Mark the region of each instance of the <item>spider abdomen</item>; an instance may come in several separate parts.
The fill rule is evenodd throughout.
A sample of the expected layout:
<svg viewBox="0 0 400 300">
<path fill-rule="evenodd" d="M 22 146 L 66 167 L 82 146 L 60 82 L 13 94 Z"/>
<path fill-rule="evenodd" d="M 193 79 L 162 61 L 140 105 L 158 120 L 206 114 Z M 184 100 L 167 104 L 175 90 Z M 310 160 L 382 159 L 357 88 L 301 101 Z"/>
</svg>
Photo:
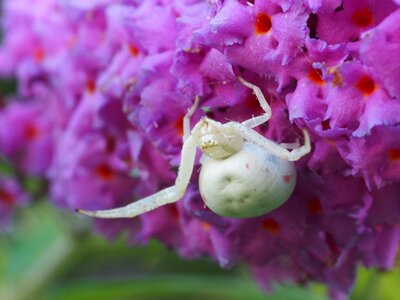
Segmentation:
<svg viewBox="0 0 400 300">
<path fill-rule="evenodd" d="M 240 150 L 232 156 L 222 160 L 216 160 L 205 157 L 202 160 L 202 166 L 200 174 L 199 187 L 201 195 L 205 203 L 211 210 L 220 215 L 229 217 L 242 218 L 254 217 L 262 215 L 275 209 L 284 203 L 291 195 L 295 186 L 296 180 L 296 170 L 293 162 L 281 159 L 268 153 L 252 143 L 245 142 Z"/>
</svg>

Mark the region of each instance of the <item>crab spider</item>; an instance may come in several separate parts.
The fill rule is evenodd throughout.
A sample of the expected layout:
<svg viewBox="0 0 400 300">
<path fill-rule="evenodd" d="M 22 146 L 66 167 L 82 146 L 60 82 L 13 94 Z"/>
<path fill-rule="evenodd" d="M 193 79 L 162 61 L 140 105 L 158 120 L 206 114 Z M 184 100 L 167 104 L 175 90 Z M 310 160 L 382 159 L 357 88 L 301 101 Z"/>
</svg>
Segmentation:
<svg viewBox="0 0 400 300">
<path fill-rule="evenodd" d="M 303 129 L 304 145 L 300 146 L 296 144 L 279 144 L 264 137 L 252 129 L 269 120 L 272 112 L 259 87 L 252 84 L 239 77 L 241 83 L 252 90 L 265 113 L 240 123 L 236 122 L 229 122 L 224 124 L 206 117 L 202 118 L 190 132 L 190 118 L 197 107 L 199 101 L 198 97 L 185 116 L 183 122 L 184 127 L 183 144 L 180 164 L 177 177 L 174 185 L 142 199 L 136 201 L 124 207 L 107 210 L 94 211 L 76 210 L 81 213 L 98 218 L 117 218 L 134 217 L 167 204 L 176 202 L 185 194 L 194 166 L 197 147 L 203 152 L 199 182 L 200 193 L 206 205 L 217 214 L 224 216 L 238 218 L 246 218 L 259 216 L 269 212 L 281 206 L 292 194 L 296 181 L 296 171 L 294 162 L 311 151 L 309 133 Z"/>
</svg>

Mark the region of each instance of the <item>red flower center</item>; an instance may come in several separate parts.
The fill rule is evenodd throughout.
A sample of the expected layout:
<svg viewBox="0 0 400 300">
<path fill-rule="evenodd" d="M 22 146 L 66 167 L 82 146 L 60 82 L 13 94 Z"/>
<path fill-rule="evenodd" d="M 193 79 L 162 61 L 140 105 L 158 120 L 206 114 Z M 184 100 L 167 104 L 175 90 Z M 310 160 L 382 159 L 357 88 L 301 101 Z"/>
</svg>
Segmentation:
<svg viewBox="0 0 400 300">
<path fill-rule="evenodd" d="M 105 139 L 105 151 L 108 153 L 113 153 L 116 148 L 116 141 L 115 137 L 111 135 L 107 135 Z"/>
<path fill-rule="evenodd" d="M 27 140 L 33 140 L 39 135 L 39 131 L 37 127 L 33 124 L 29 123 L 30 124 L 27 124 L 24 130 L 24 135 Z"/>
<path fill-rule="evenodd" d="M 15 201 L 15 197 L 10 192 L 5 190 L 0 187 L 0 201 L 4 203 L 5 205 L 9 207 L 12 206 Z"/>
<path fill-rule="evenodd" d="M 113 178 L 115 174 L 114 172 L 108 165 L 104 164 L 99 164 L 95 169 L 95 174 L 101 178 L 105 180 L 109 180 Z"/>
<path fill-rule="evenodd" d="M 281 228 L 280 224 L 274 220 L 269 218 L 263 221 L 261 225 L 263 229 L 267 231 L 269 233 L 273 235 L 274 235 L 278 234 Z"/>
<path fill-rule="evenodd" d="M 272 26 L 271 18 L 268 15 L 264 13 L 259 13 L 256 18 L 255 26 L 255 30 L 257 34 L 264 34 L 269 32 Z"/>
<path fill-rule="evenodd" d="M 390 161 L 399 161 L 400 159 L 400 149 L 392 149 L 388 150 L 388 152 Z"/>
<path fill-rule="evenodd" d="M 132 55 L 133 56 L 135 57 L 139 55 L 139 51 L 137 47 L 133 45 L 130 45 L 129 48 L 129 50 Z"/>
<path fill-rule="evenodd" d="M 322 71 L 319 69 L 311 69 L 307 76 L 309 79 L 319 85 L 321 85 L 325 82 L 322 77 Z"/>
<path fill-rule="evenodd" d="M 374 81 L 370 76 L 366 75 L 365 75 L 358 80 L 355 85 L 357 89 L 363 93 L 364 95 L 368 96 L 373 93 L 376 89 L 376 85 Z"/>
<path fill-rule="evenodd" d="M 89 94 L 93 94 L 94 93 L 96 88 L 96 84 L 94 80 L 90 79 L 88 79 L 88 81 L 86 83 L 86 90 L 87 90 Z"/>
<path fill-rule="evenodd" d="M 330 123 L 330 119 L 329 119 L 322 121 L 321 126 L 322 124 L 322 128 L 324 131 L 327 130 L 331 129 Z"/>
<path fill-rule="evenodd" d="M 307 208 L 310 214 L 315 215 L 321 214 L 323 211 L 322 205 L 320 200 L 317 198 L 312 198 L 308 203 Z"/>
<path fill-rule="evenodd" d="M 352 21 L 356 26 L 361 27 L 366 27 L 370 26 L 373 22 L 373 18 L 372 14 L 369 9 L 370 8 L 365 8 L 360 10 L 359 10 L 354 13 L 353 14 L 351 18 Z"/>
<path fill-rule="evenodd" d="M 33 57 L 35 61 L 39 63 L 43 61 L 45 57 L 45 53 L 43 49 L 41 48 L 36 48 L 33 53 Z"/>
<path fill-rule="evenodd" d="M 174 125 L 175 129 L 176 128 L 179 135 L 180 136 L 182 137 L 184 132 L 183 120 L 185 115 L 183 114 L 179 117 L 178 117 Z"/>
<path fill-rule="evenodd" d="M 178 209 L 176 205 L 175 204 L 171 204 L 167 206 L 173 218 L 176 222 L 178 222 L 180 218 L 180 214 Z"/>
</svg>

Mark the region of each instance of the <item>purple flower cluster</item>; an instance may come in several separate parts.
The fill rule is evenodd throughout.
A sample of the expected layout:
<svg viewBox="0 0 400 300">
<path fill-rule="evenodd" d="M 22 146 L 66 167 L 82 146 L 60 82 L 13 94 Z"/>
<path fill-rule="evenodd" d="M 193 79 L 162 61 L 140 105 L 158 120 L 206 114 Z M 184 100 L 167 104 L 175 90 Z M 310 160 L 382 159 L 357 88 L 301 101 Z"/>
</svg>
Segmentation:
<svg viewBox="0 0 400 300">
<path fill-rule="evenodd" d="M 236 80 L 238 74 L 262 89 L 272 108 L 273 115 L 270 121 L 258 129 L 267 137 L 278 142 L 291 142 L 300 136 L 298 128 L 307 128 L 313 137 L 312 153 L 297 163 L 298 181 L 294 194 L 282 207 L 262 217 L 241 220 L 219 217 L 205 207 L 198 192 L 196 173 L 184 198 L 176 204 L 165 206 L 132 220 L 95 220 L 97 230 L 111 239 L 126 230 L 132 239 L 144 242 L 151 238 L 157 238 L 186 258 L 212 255 L 223 267 L 243 262 L 249 265 L 260 282 L 267 289 L 275 280 L 302 283 L 317 281 L 328 284 L 334 297 L 344 297 L 351 289 L 358 264 L 388 270 L 394 266 L 400 238 L 400 38 L 400 1 L 384 0 L 286 0 L 282 1 L 200 0 L 95 0 L 89 1 L 67 0 L 4 0 L 3 28 L 5 35 L 0 52 L 0 75 L 17 77 L 19 88 L 17 98 L 0 111 L 0 151 L 21 171 L 48 178 L 51 198 L 60 206 L 92 210 L 122 206 L 174 183 L 182 144 L 182 118 L 197 96 L 201 96 L 201 108 L 192 117 L 192 126 L 204 114 L 222 122 L 229 120 L 241 121 L 260 113 L 261 109 L 250 91 Z"/>
</svg>

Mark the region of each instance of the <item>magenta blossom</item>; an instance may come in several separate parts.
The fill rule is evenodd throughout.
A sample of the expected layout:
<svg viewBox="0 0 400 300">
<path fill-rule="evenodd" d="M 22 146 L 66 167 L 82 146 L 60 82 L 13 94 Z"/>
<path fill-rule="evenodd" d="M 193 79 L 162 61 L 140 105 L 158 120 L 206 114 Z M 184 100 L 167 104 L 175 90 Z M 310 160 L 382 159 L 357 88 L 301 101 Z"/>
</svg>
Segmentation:
<svg viewBox="0 0 400 300">
<path fill-rule="evenodd" d="M 132 240 L 143 242 L 155 237 L 187 258 L 211 256 L 222 266 L 228 267 L 241 262 L 249 266 L 258 282 L 268 290 L 275 281 L 296 283 L 321 282 L 329 286 L 332 297 L 343 298 L 351 291 L 358 264 L 388 270 L 394 266 L 400 238 L 400 210 L 398 198 L 400 187 L 400 136 L 399 35 L 400 1 L 354 0 L 306 1 L 177 0 L 115 1 L 35 1 L 34 9 L 28 0 L 3 0 L 5 38 L 0 49 L 0 75 L 16 77 L 19 85 L 17 101 L 12 101 L 0 111 L 0 150 L 20 171 L 40 175 L 48 180 L 51 198 L 58 206 L 66 208 L 103 209 L 124 205 L 173 184 L 179 164 L 183 130 L 182 119 L 195 98 L 200 97 L 200 107 L 191 118 L 191 127 L 204 115 L 222 122 L 245 120 L 262 112 L 256 99 L 237 79 L 239 75 L 261 88 L 272 108 L 272 118 L 257 129 L 263 135 L 279 143 L 293 142 L 300 137 L 300 128 L 307 128 L 312 138 L 312 152 L 297 163 L 298 181 L 293 195 L 282 207 L 261 217 L 240 220 L 218 216 L 205 207 L 198 191 L 198 173 L 194 172 L 188 191 L 178 203 L 165 206 L 132 220 L 95 221 L 97 230 L 112 240 L 125 230 Z"/>
</svg>

